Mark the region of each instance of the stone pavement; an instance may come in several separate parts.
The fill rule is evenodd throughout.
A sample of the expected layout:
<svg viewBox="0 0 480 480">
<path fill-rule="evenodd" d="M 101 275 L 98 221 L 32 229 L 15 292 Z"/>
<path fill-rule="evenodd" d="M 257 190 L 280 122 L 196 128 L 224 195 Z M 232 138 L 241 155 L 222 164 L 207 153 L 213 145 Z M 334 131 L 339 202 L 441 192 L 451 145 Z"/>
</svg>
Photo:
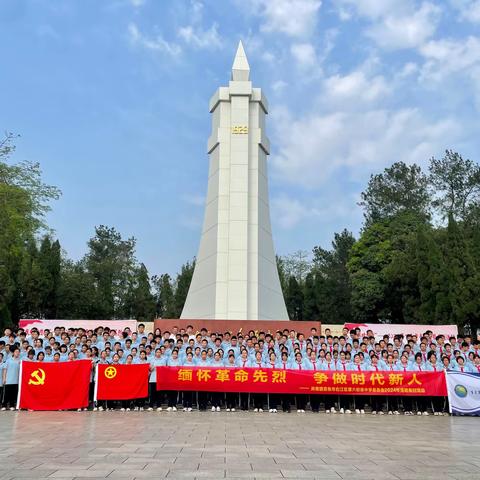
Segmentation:
<svg viewBox="0 0 480 480">
<path fill-rule="evenodd" d="M 480 419 L 463 417 L 381 417 L 346 415 L 261 413 L 165 412 L 1 412 L 0 417 L 0 479 L 92 479 L 96 478 L 127 479 L 218 479 L 222 478 L 263 479 L 289 478 L 294 479 L 397 479 L 438 479 L 467 480 L 480 479 Z"/>
</svg>

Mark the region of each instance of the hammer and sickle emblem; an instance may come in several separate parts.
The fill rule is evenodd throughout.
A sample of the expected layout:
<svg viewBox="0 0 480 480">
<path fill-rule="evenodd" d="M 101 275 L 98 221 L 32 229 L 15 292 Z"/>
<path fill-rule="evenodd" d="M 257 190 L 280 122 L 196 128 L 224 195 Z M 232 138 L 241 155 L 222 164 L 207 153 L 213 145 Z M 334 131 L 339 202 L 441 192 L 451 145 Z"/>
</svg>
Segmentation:
<svg viewBox="0 0 480 480">
<path fill-rule="evenodd" d="M 113 379 L 117 374 L 117 370 L 115 367 L 111 366 L 110 366 L 106 368 L 104 372 L 105 377 L 109 379 Z"/>
<path fill-rule="evenodd" d="M 30 377 L 28 384 L 31 385 L 44 385 L 45 381 L 45 372 L 43 369 L 39 368 L 40 369 L 35 370 L 31 373 Z"/>
</svg>

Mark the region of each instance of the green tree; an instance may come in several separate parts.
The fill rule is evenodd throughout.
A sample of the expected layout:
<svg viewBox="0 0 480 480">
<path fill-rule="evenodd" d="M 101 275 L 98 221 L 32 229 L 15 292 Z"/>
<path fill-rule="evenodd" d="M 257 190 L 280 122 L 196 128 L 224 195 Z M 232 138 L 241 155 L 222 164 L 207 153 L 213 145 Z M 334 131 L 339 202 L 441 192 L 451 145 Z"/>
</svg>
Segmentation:
<svg viewBox="0 0 480 480">
<path fill-rule="evenodd" d="M 446 150 L 445 156 L 441 159 L 436 159 L 432 157 L 429 168 L 430 172 L 430 181 L 435 190 L 436 194 L 433 204 L 444 218 L 448 217 L 451 213 L 455 219 L 466 219 L 471 208 L 478 204 L 480 197 L 480 165 L 468 159 L 463 159 L 461 155 L 451 150 Z"/>
<path fill-rule="evenodd" d="M 127 295 L 134 275 L 136 266 L 135 251 L 135 238 L 123 240 L 119 232 L 112 228 L 101 225 L 95 228 L 95 236 L 88 241 L 89 250 L 85 258 L 86 269 L 93 276 L 95 288 L 95 295 L 92 301 L 94 307 L 93 318 L 99 319 L 103 318 L 107 319 L 122 318 L 128 315 Z"/>
<path fill-rule="evenodd" d="M 304 318 L 307 320 L 319 320 L 319 309 L 317 304 L 317 300 L 315 279 L 315 275 L 311 272 L 309 272 L 306 277 L 303 291 L 304 303 Z"/>
<path fill-rule="evenodd" d="M 94 300 L 97 295 L 95 288 L 95 278 L 87 271 L 84 258 L 78 262 L 74 262 L 68 259 L 62 259 L 61 266 L 61 272 L 57 295 L 57 312 L 58 318 L 73 319 L 93 319 L 98 318 Z"/>
<path fill-rule="evenodd" d="M 175 318 L 175 310 L 174 293 L 171 278 L 169 274 L 163 274 L 159 277 L 153 277 L 153 282 L 155 286 L 156 290 L 157 302 L 157 315 L 161 318 Z"/>
<path fill-rule="evenodd" d="M 21 302 L 25 301 L 25 291 L 20 292 L 19 285 L 19 276 L 22 275 L 23 280 L 27 282 L 29 261 L 32 268 L 32 276 L 38 268 L 35 262 L 29 256 L 26 245 L 31 245 L 38 233 L 45 227 L 44 216 L 50 209 L 49 202 L 59 197 L 60 191 L 55 187 L 46 184 L 42 181 L 39 163 L 23 162 L 11 165 L 10 159 L 15 150 L 14 140 L 18 137 L 8 133 L 0 143 L 0 325 L 17 321 L 23 313 L 21 309 Z"/>
<path fill-rule="evenodd" d="M 422 225 L 418 227 L 416 243 L 416 258 L 418 285 L 420 297 L 419 314 L 419 319 L 420 323 L 431 324 L 445 324 L 450 321 L 451 313 L 451 308 L 449 296 L 449 281 L 447 267 L 445 264 L 441 249 L 436 240 L 433 229 Z"/>
<path fill-rule="evenodd" d="M 461 231 L 454 217 L 453 212 L 449 212 L 448 220 L 446 250 L 446 260 L 448 268 L 449 280 L 449 297 L 452 310 L 452 321 L 460 327 L 466 327 L 470 328 L 479 324 L 480 310 L 480 276 L 475 268 L 467 245 Z"/>
<path fill-rule="evenodd" d="M 191 282 L 195 265 L 195 260 L 182 265 L 180 273 L 177 276 L 175 284 L 174 300 L 175 312 L 175 316 L 172 318 L 180 318 L 186 299 Z"/>
<path fill-rule="evenodd" d="M 143 263 L 136 269 L 130 296 L 130 317 L 143 322 L 153 321 L 155 315 L 156 305 L 155 297 L 152 293 L 148 271 Z"/>
<path fill-rule="evenodd" d="M 371 175 L 366 190 L 361 193 L 361 200 L 358 204 L 364 208 L 365 223 L 367 226 L 382 219 L 392 218 L 403 213 L 412 213 L 424 219 L 429 218 L 430 195 L 428 178 L 417 164 L 407 165 L 402 162 L 397 162 L 385 169 L 383 173 Z"/>
<path fill-rule="evenodd" d="M 351 290 L 350 275 L 347 266 L 350 256 L 351 249 L 355 242 L 353 235 L 345 229 L 340 233 L 335 233 L 331 251 L 318 246 L 313 248 L 313 261 L 315 276 L 315 296 L 318 313 L 323 321 L 338 323 L 349 322 L 352 320 L 351 315 Z M 305 304 L 310 303 L 306 293 L 305 298 Z"/>
<path fill-rule="evenodd" d="M 287 310 L 290 320 L 304 320 L 304 301 L 302 288 L 296 277 L 292 275 L 289 277 L 288 284 L 287 294 L 285 299 Z"/>
</svg>

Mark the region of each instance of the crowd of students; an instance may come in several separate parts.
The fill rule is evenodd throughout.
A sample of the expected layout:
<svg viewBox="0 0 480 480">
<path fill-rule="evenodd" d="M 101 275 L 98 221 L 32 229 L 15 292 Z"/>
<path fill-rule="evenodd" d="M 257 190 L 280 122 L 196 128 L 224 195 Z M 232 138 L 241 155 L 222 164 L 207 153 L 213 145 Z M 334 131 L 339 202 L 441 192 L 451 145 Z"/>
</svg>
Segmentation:
<svg viewBox="0 0 480 480">
<path fill-rule="evenodd" d="M 447 399 L 443 397 L 320 395 L 297 395 L 202 392 L 156 391 L 156 366 L 189 366 L 265 368 L 330 371 L 437 371 L 452 370 L 465 372 L 480 373 L 480 341 L 469 336 L 446 337 L 428 331 L 420 338 L 414 335 L 396 335 L 391 342 L 387 334 L 380 340 L 376 340 L 371 330 L 361 337 L 359 329 L 353 330 L 343 329 L 342 335 L 333 336 L 327 328 L 323 336 L 313 327 L 309 335 L 286 329 L 272 333 L 250 331 L 246 334 L 216 333 L 203 328 L 196 333 L 191 325 L 184 329 L 173 328 L 172 332 L 157 330 L 146 333 L 144 324 L 139 324 L 136 333 L 127 328 L 118 335 L 107 327 L 90 330 L 56 327 L 53 331 L 45 330 L 42 335 L 34 327 L 28 334 L 22 329 L 6 329 L 0 340 L 0 389 L 1 411 L 16 408 L 21 361 L 54 362 L 88 359 L 92 360 L 92 382 L 95 364 L 150 363 L 149 398 L 131 401 L 95 402 L 91 399 L 90 408 L 96 411 L 117 408 L 123 411 L 140 410 L 175 411 L 179 408 L 189 412 L 195 407 L 202 410 L 220 411 L 222 407 L 233 413 L 236 409 L 275 413 L 280 409 L 289 413 L 293 405 L 298 413 L 305 413 L 308 404 L 312 412 L 365 414 L 366 405 L 372 414 L 383 414 L 428 415 L 431 410 L 436 416 L 448 412 Z"/>
</svg>

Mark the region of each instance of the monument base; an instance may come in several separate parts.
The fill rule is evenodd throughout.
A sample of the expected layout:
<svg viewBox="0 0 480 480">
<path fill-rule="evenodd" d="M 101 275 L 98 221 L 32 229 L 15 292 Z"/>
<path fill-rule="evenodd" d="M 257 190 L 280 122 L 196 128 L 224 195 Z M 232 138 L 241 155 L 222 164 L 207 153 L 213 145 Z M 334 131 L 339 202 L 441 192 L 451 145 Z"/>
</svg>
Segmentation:
<svg viewBox="0 0 480 480">
<path fill-rule="evenodd" d="M 195 332 L 199 332 L 201 328 L 205 328 L 211 332 L 222 333 L 229 332 L 233 334 L 241 333 L 245 334 L 252 330 L 256 332 L 261 331 L 268 333 L 273 333 L 279 330 L 289 329 L 297 332 L 304 333 L 308 338 L 311 328 L 316 328 L 319 335 L 321 331 L 321 321 L 315 321 L 263 320 L 231 320 L 209 319 L 156 319 L 154 322 L 155 329 L 159 327 L 161 331 L 172 331 L 174 327 L 181 329 L 185 329 L 188 325 L 192 325 Z"/>
</svg>

